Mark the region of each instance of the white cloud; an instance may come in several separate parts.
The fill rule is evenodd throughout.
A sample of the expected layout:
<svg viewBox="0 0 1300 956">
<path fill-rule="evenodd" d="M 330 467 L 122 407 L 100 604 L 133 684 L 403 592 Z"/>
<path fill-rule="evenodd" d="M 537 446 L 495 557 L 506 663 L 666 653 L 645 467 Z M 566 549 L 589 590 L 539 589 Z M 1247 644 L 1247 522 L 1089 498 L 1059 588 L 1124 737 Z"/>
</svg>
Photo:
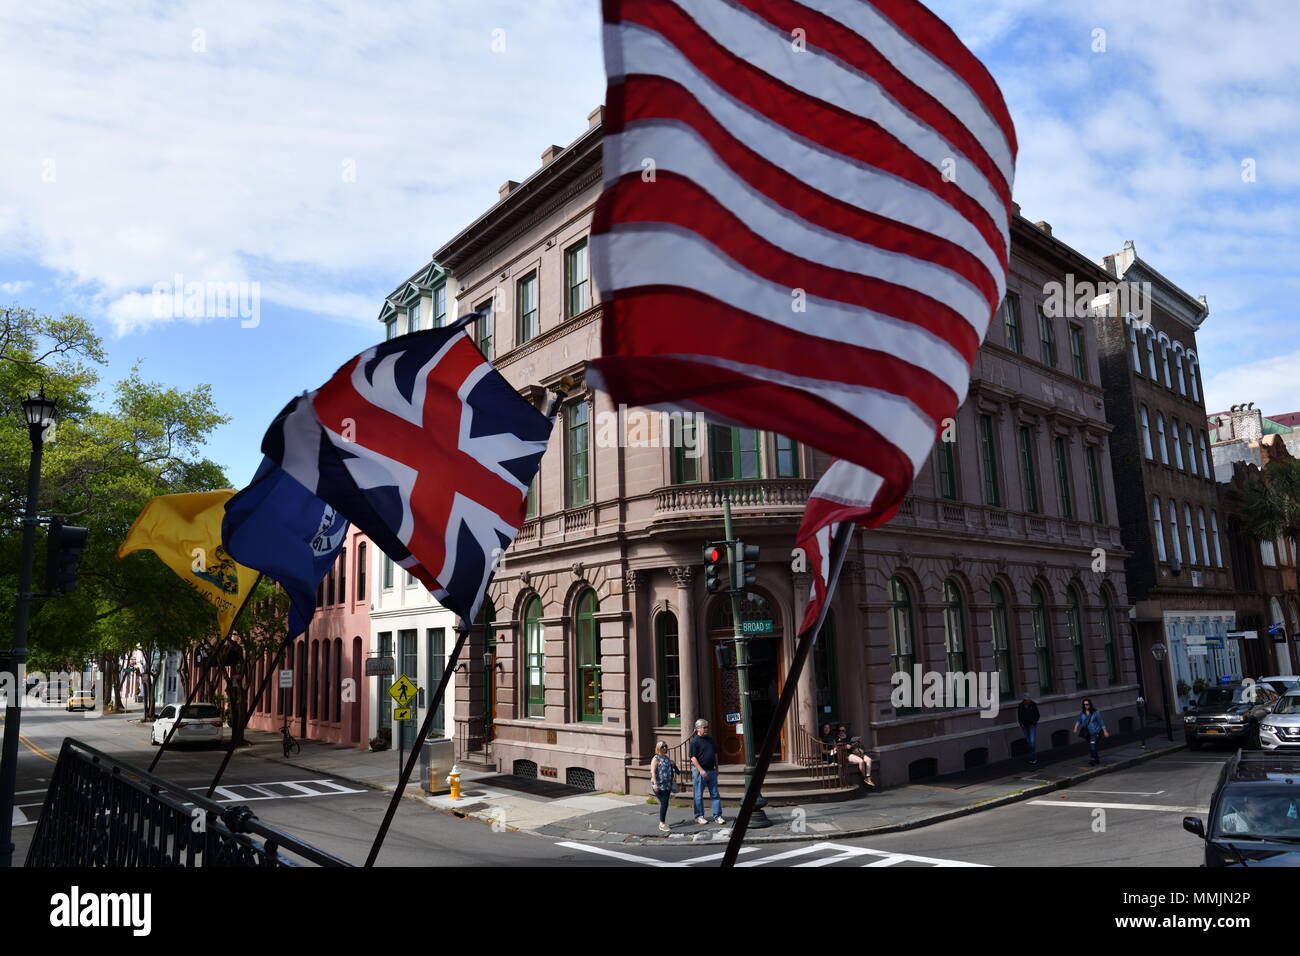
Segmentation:
<svg viewBox="0 0 1300 956">
<path fill-rule="evenodd" d="M 14 280 L 10 281 L 0 282 L 0 292 L 9 295 L 16 295 L 20 294 L 33 286 L 33 282 L 29 280 Z"/>
</svg>

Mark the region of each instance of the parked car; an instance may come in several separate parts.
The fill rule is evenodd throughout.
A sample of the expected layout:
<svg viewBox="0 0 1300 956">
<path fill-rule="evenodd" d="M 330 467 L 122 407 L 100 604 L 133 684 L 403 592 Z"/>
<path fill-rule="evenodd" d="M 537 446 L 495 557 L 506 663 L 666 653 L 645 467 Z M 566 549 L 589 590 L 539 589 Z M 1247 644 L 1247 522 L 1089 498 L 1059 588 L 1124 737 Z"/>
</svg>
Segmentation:
<svg viewBox="0 0 1300 956">
<path fill-rule="evenodd" d="M 1300 676 L 1288 675 L 1270 676 L 1258 678 L 1256 684 L 1266 684 L 1279 695 L 1283 695 L 1292 691 L 1300 691 Z"/>
<path fill-rule="evenodd" d="M 1300 753 L 1300 688 L 1277 699 L 1271 711 L 1260 723 L 1260 745 L 1262 749 L 1273 751 L 1280 750 L 1294 750 Z"/>
<path fill-rule="evenodd" d="M 1259 726 L 1261 721 L 1271 710 L 1279 695 L 1267 684 L 1256 683 L 1248 686 L 1236 685 L 1211 687 L 1201 691 L 1183 716 L 1185 739 L 1189 749 L 1199 749 L 1205 742 L 1232 741 L 1235 745 L 1258 749 L 1260 745 Z"/>
<path fill-rule="evenodd" d="M 76 711 L 93 710 L 96 706 L 96 699 L 93 691 L 75 691 L 70 694 L 67 700 L 66 708 L 68 712 Z"/>
<path fill-rule="evenodd" d="M 171 743 L 205 743 L 213 747 L 221 746 L 224 736 L 224 722 L 221 709 L 218 705 L 206 702 L 197 702 L 187 705 L 172 704 L 164 707 L 152 725 L 151 734 L 151 743 L 156 746 L 161 745 L 174 724 L 177 728 Z"/>
<path fill-rule="evenodd" d="M 1198 817 L 1188 816 L 1183 819 L 1183 828 L 1205 840 L 1205 866 L 1300 866 L 1300 754 L 1239 751 L 1224 764 L 1210 804 L 1208 826 Z"/>
</svg>

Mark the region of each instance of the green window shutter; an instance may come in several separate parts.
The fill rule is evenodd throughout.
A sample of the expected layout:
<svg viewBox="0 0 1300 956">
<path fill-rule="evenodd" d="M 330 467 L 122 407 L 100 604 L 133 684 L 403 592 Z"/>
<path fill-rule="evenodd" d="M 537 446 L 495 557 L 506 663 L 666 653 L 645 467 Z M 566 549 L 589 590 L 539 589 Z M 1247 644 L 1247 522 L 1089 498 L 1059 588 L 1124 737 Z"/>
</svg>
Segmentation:
<svg viewBox="0 0 1300 956">
<path fill-rule="evenodd" d="M 1019 298 L 1018 294 L 1007 292 L 1002 308 L 1006 342 L 1008 348 L 1018 353 L 1022 353 L 1023 348 L 1020 324 L 1020 309 Z"/>
<path fill-rule="evenodd" d="M 542 605 L 539 598 L 534 597 L 529 602 L 525 611 L 525 716 L 533 719 L 545 717 L 544 658 L 544 629 L 541 621 L 542 613 Z"/>
<path fill-rule="evenodd" d="M 1025 492 L 1025 503 L 1026 511 L 1036 514 L 1040 512 L 1040 507 L 1038 493 L 1038 476 L 1034 450 L 1034 439 L 1032 429 L 1028 426 L 1021 426 L 1019 430 L 1020 436 L 1022 475 Z"/>
<path fill-rule="evenodd" d="M 796 478 L 801 477 L 800 446 L 798 442 L 777 434 L 774 438 L 774 444 L 776 455 L 776 477 Z"/>
<path fill-rule="evenodd" d="M 597 606 L 595 593 L 589 589 L 580 596 L 577 605 L 576 626 L 578 679 L 577 683 L 579 698 L 578 716 L 581 721 L 602 721 L 601 678 L 598 626 L 595 616 Z"/>
<path fill-rule="evenodd" d="M 1090 445 L 1085 448 L 1085 459 L 1088 475 L 1093 522 L 1102 523 L 1105 519 L 1101 487 L 1101 482 L 1098 467 L 1096 447 Z"/>
<path fill-rule="evenodd" d="M 995 431 L 992 416 L 987 413 L 979 416 L 979 426 L 982 468 L 984 481 L 985 504 L 996 507 L 1001 507 L 999 470 Z"/>
<path fill-rule="evenodd" d="M 446 311 L 446 285 L 443 283 L 434 288 L 432 294 L 432 328 L 438 328 L 445 326 L 447 318 Z"/>
<path fill-rule="evenodd" d="M 671 481 L 675 484 L 691 483 L 700 481 L 699 466 L 700 462 L 697 427 L 694 415 L 671 419 L 672 439 L 672 470 Z"/>
<path fill-rule="evenodd" d="M 1058 483 L 1061 506 L 1061 513 L 1063 517 L 1070 519 L 1075 518 L 1071 490 L 1071 480 L 1068 449 L 1065 438 L 1057 436 L 1055 440 L 1055 448 Z"/>
<path fill-rule="evenodd" d="M 571 318 L 587 310 L 591 306 L 590 295 L 589 262 L 587 241 L 583 240 L 566 251 L 566 291 L 567 317 Z"/>
<path fill-rule="evenodd" d="M 589 461 L 588 434 L 589 412 L 585 401 L 570 404 L 566 430 L 567 496 L 566 506 L 571 508 L 586 505 L 590 499 L 588 468 Z"/>
<path fill-rule="evenodd" d="M 517 324 L 516 345 L 522 345 L 538 334 L 537 273 L 533 272 L 517 282 Z"/>
<path fill-rule="evenodd" d="M 936 444 L 936 459 L 939 490 L 941 497 L 950 500 L 957 500 L 957 493 L 955 459 L 953 447 L 954 443 L 940 439 Z"/>
<path fill-rule="evenodd" d="M 681 712 L 678 628 L 676 616 L 670 612 L 664 611 L 655 618 L 659 709 L 658 718 L 660 726 L 681 726 Z"/>
</svg>

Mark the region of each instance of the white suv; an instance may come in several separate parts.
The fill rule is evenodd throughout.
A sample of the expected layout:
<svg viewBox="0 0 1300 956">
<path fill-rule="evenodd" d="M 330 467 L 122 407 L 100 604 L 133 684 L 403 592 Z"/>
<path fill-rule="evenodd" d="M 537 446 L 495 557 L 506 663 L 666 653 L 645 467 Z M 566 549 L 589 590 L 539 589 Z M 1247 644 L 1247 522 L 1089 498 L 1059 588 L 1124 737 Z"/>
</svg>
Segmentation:
<svg viewBox="0 0 1300 956">
<path fill-rule="evenodd" d="M 160 712 L 151 729 L 151 743 L 155 746 L 161 745 L 174 724 L 177 730 L 172 737 L 172 743 L 206 743 L 214 747 L 220 746 L 224 736 L 224 722 L 221 708 L 213 703 L 197 702 L 187 705 L 168 705 Z"/>
<path fill-rule="evenodd" d="M 1292 691 L 1279 698 L 1271 712 L 1262 719 L 1259 726 L 1259 736 L 1260 746 L 1265 750 L 1291 749 L 1300 749 L 1300 691 Z"/>
</svg>

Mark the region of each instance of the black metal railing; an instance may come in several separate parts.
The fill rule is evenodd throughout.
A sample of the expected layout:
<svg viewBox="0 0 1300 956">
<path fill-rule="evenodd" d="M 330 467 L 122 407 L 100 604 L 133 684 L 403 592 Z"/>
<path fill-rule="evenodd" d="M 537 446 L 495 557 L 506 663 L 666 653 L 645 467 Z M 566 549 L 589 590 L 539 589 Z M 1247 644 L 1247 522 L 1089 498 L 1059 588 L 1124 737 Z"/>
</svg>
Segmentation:
<svg viewBox="0 0 1300 956">
<path fill-rule="evenodd" d="M 64 740 L 28 853 L 26 866 L 188 867 L 352 866 L 347 862 L 259 821 L 247 807 L 224 805 L 123 762 L 70 737 Z"/>
</svg>

